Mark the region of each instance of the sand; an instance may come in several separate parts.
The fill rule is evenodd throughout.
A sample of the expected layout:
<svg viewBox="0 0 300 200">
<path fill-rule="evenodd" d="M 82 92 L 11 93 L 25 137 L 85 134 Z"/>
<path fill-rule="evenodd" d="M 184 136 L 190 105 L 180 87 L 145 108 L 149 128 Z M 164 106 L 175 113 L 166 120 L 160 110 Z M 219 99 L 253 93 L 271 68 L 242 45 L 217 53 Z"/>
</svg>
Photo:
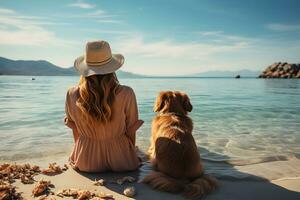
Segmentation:
<svg viewBox="0 0 300 200">
<path fill-rule="evenodd" d="M 103 178 L 107 180 L 115 179 L 129 175 L 141 179 L 147 171 L 142 168 L 139 172 L 123 173 L 103 173 L 96 174 L 84 173 L 80 173 L 70 168 L 70 169 L 58 175 L 53 176 L 39 175 L 35 177 L 35 180 L 44 179 L 50 180 L 56 187 L 51 190 L 55 193 L 62 189 L 73 188 L 88 190 L 98 193 L 101 191 L 113 195 L 115 199 L 143 199 L 147 200 L 160 199 L 184 199 L 183 197 L 177 194 L 172 194 L 153 190 L 146 185 L 141 183 L 127 183 L 123 185 L 119 185 L 111 183 L 107 184 L 104 186 L 97 186 L 93 185 L 93 180 Z M 261 200 L 271 199 L 274 200 L 279 200 L 283 199 L 288 200 L 293 200 L 300 199 L 300 177 L 287 177 L 284 179 L 273 180 L 271 181 L 247 178 L 246 179 L 238 178 L 236 179 L 226 177 L 218 177 L 220 186 L 218 190 L 204 198 L 210 200 L 226 199 L 227 200 L 254 200 L 252 199 Z M 285 165 L 279 161 L 279 163 L 277 162 L 262 163 L 257 166 L 248 167 L 240 170 L 246 170 L 249 178 L 249 173 L 256 171 L 265 170 L 266 173 L 268 168 L 272 171 L 277 169 L 279 165 Z M 27 185 L 23 185 L 19 180 L 14 183 L 18 191 L 22 192 L 22 196 L 26 199 L 35 199 L 30 195 L 35 184 Z M 129 186 L 135 186 L 137 193 L 133 198 L 128 198 L 122 194 L 124 189 Z M 42 167 L 48 165 L 45 163 L 36 163 L 41 165 Z M 295 165 L 296 170 L 300 168 Z M 294 161 L 297 165 L 299 161 Z M 56 197 L 56 199 L 61 199 L 60 197 Z M 245 172 L 239 171 L 241 174 Z M 71 198 L 63 198 L 67 200 Z"/>
</svg>

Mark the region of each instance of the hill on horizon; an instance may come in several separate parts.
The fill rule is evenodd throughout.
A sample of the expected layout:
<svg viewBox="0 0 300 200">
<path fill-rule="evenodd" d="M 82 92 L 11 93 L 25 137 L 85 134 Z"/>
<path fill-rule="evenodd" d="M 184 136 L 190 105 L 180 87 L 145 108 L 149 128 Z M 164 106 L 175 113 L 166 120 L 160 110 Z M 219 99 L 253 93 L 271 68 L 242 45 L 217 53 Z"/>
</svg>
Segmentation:
<svg viewBox="0 0 300 200">
<path fill-rule="evenodd" d="M 259 71 L 254 71 L 246 69 L 242 69 L 244 70 L 232 71 L 216 71 L 218 70 L 213 71 L 199 72 L 201 73 L 191 74 L 187 76 L 200 77 L 234 77 L 238 75 L 240 75 L 242 77 L 258 77 L 261 72 Z"/>
<path fill-rule="evenodd" d="M 45 76 L 75 76 L 79 75 L 75 70 L 73 67 L 67 68 L 63 68 L 55 65 L 47 61 L 43 60 L 36 60 L 38 61 L 30 60 L 13 60 L 2 57 L 0 57 L 0 75 L 12 75 Z M 116 72 L 118 76 L 124 78 L 129 78 L 142 77 L 144 76 L 140 75 L 120 70 Z"/>
<path fill-rule="evenodd" d="M 43 60 L 13 60 L 2 57 L 0 57 L 0 75 L 14 75 L 37 76 L 78 76 L 78 74 L 73 67 L 65 68 L 60 67 L 53 64 L 47 61 Z M 234 71 L 210 71 L 198 73 L 190 74 L 182 76 L 150 76 L 127 72 L 120 70 L 116 72 L 119 78 L 145 78 L 158 77 L 156 78 L 163 77 L 234 77 L 239 74 L 242 77 L 257 77 L 261 73 L 258 71 L 253 71 L 245 69 L 244 70 Z"/>
</svg>

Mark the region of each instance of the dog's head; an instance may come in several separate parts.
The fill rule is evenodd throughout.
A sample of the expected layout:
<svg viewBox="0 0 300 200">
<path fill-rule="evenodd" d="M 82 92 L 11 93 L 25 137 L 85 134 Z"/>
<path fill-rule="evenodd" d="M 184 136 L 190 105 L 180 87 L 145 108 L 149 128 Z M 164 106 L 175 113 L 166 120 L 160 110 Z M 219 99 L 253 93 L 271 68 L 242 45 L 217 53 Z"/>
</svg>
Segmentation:
<svg viewBox="0 0 300 200">
<path fill-rule="evenodd" d="M 189 97 L 185 93 L 177 91 L 162 91 L 164 92 L 160 92 L 158 96 L 154 105 L 154 112 L 167 113 L 171 112 L 179 114 L 185 115 L 188 113 L 186 112 L 191 112 L 193 107 L 192 106 Z"/>
</svg>

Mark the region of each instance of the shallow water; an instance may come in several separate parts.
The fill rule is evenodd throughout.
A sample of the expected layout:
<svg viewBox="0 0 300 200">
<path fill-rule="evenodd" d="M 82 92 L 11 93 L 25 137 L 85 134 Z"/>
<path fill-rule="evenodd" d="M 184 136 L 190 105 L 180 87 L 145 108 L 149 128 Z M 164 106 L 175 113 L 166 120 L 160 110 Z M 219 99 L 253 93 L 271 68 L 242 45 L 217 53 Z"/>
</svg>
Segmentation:
<svg viewBox="0 0 300 200">
<path fill-rule="evenodd" d="M 129 85 L 135 90 L 138 101 L 140 117 L 145 123 L 138 132 L 137 143 L 141 149 L 146 150 L 149 144 L 150 127 L 153 116 L 152 107 L 157 94 L 161 90 L 183 90 L 190 96 L 194 108 L 190 115 L 194 122 L 194 135 L 197 145 L 201 147 L 200 152 L 203 159 L 218 162 L 226 162 L 236 165 L 245 165 L 276 160 L 287 160 L 300 157 L 300 80 L 295 79 L 291 80 L 234 79 L 224 78 L 172 78 L 168 79 L 149 78 L 145 79 L 121 79 L 120 83 Z M 73 141 L 71 132 L 63 125 L 65 93 L 67 89 L 78 82 L 78 77 L 37 77 L 33 82 L 32 77 L 20 76 L 0 76 L 0 161 L 15 161 L 45 157 L 63 157 L 70 153 Z"/>
</svg>

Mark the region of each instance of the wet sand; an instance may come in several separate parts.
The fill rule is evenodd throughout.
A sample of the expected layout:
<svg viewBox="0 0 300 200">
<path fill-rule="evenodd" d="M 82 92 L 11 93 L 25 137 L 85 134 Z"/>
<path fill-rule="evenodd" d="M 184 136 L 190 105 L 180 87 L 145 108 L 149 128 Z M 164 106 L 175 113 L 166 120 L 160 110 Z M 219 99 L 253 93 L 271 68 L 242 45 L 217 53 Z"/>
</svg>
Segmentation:
<svg viewBox="0 0 300 200">
<path fill-rule="evenodd" d="M 96 186 L 93 184 L 95 179 L 101 179 L 110 180 L 124 177 L 130 175 L 140 180 L 149 171 L 142 168 L 138 172 L 121 173 L 84 173 L 78 172 L 70 168 L 61 174 L 53 176 L 37 175 L 34 179 L 38 181 L 42 178 L 51 181 L 56 187 L 50 190 L 56 193 L 63 189 L 73 188 L 77 189 L 88 190 L 92 192 L 98 193 L 102 192 L 113 195 L 115 199 L 141 199 L 145 200 L 160 199 L 184 199 L 180 194 L 172 194 L 153 190 L 146 185 L 138 182 L 132 183 L 126 183 L 122 185 L 111 183 L 109 183 L 104 186 Z M 269 181 L 265 179 L 253 178 L 249 178 L 251 176 L 251 169 L 266 170 L 260 172 L 262 173 L 278 169 L 275 167 L 284 164 L 277 161 L 277 162 L 262 163 L 257 166 L 248 167 L 247 178 L 218 177 L 219 183 L 220 185 L 218 190 L 206 197 L 207 200 L 215 200 L 222 199 L 235 200 L 246 199 L 267 200 L 265 199 L 279 200 L 283 199 L 288 200 L 300 199 L 300 177 L 292 177 L 293 174 L 288 178 Z M 22 192 L 22 196 L 26 199 L 35 199 L 31 196 L 31 192 L 35 184 L 24 185 L 18 179 L 13 185 L 17 186 L 17 191 Z M 137 193 L 133 198 L 129 198 L 123 195 L 123 190 L 130 186 L 135 186 Z M 32 163 L 35 164 L 39 164 L 42 168 L 47 166 L 47 163 Z M 236 169 L 240 174 L 245 174 L 245 172 L 239 171 Z M 57 200 L 62 198 L 55 196 Z M 298 164 L 296 161 L 292 164 Z M 72 199 L 66 197 L 63 199 Z M 299 165 L 294 168 L 299 168 Z M 291 172 L 288 169 L 287 172 Z"/>
</svg>

